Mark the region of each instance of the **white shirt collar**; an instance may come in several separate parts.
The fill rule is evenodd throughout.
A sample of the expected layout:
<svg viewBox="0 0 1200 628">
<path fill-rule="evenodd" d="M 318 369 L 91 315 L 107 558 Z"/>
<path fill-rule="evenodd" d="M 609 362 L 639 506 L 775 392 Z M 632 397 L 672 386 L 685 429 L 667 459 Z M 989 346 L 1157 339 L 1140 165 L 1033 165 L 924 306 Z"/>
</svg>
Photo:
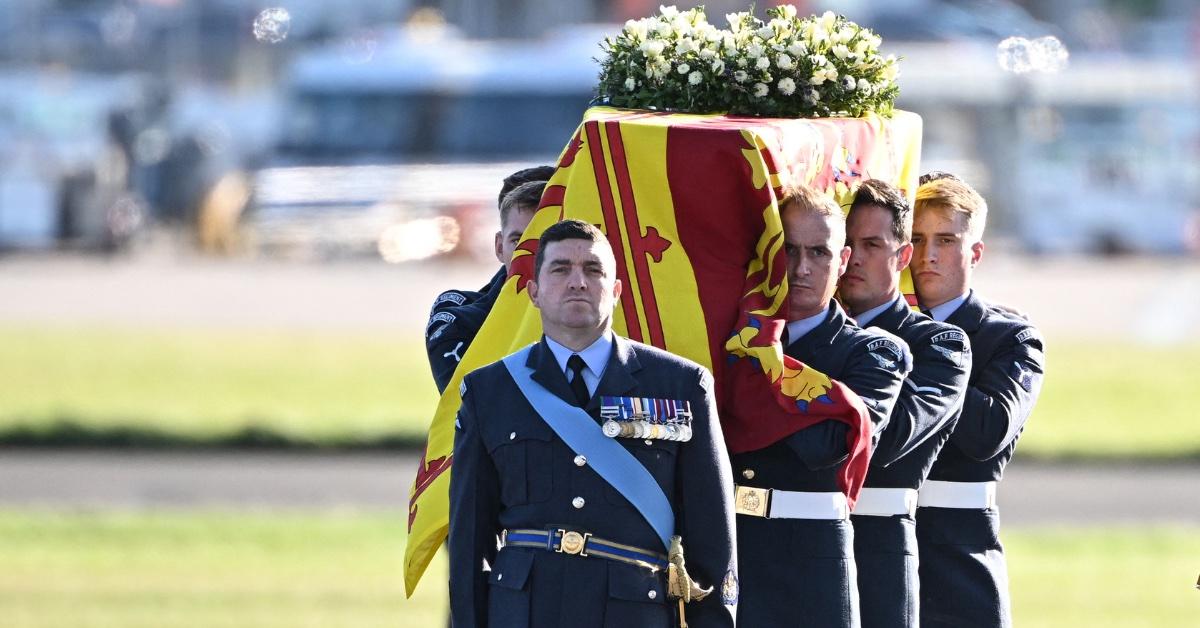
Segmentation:
<svg viewBox="0 0 1200 628">
<path fill-rule="evenodd" d="M 944 321 L 958 309 L 967 299 L 973 291 L 970 290 L 956 298 L 934 307 L 928 309 L 929 315 L 935 320 L 940 321 Z"/>
<path fill-rule="evenodd" d="M 789 344 L 798 341 L 800 338 L 820 325 L 828 314 L 831 306 L 827 304 L 826 308 L 817 314 L 806 318 L 793 321 L 787 323 L 786 328 Z"/>
<path fill-rule="evenodd" d="M 567 362 L 572 354 L 578 353 L 583 360 L 588 370 L 598 379 L 603 375 L 612 351 L 613 345 L 612 331 L 608 331 L 600 336 L 596 341 L 581 351 L 575 352 L 547 336 L 545 338 L 547 344 L 564 374 L 567 372 Z"/>
<path fill-rule="evenodd" d="M 864 328 L 868 326 L 871 321 L 880 314 L 891 307 L 900 296 L 896 294 L 893 299 L 889 300 L 882 304 L 853 317 L 855 321 L 859 326 Z"/>
</svg>

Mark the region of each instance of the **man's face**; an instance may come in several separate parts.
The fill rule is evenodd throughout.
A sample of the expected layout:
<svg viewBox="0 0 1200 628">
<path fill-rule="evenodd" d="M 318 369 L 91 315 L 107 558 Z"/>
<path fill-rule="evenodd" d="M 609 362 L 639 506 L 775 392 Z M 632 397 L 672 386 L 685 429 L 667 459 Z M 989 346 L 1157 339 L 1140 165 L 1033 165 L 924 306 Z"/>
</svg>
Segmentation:
<svg viewBox="0 0 1200 628">
<path fill-rule="evenodd" d="M 504 265 L 506 270 L 510 270 L 512 256 L 514 251 L 520 242 L 521 237 L 532 218 L 535 212 L 533 208 L 514 207 L 502 222 L 500 231 L 495 234 L 495 253 L 498 260 Z"/>
<path fill-rule="evenodd" d="M 909 264 L 912 254 L 912 244 L 901 244 L 892 231 L 892 215 L 890 211 L 877 205 L 865 205 L 853 209 L 847 219 L 847 235 L 846 244 L 852 249 L 847 269 L 839 281 L 839 297 L 852 314 L 858 314 L 890 301 L 898 292 L 900 271 Z"/>
<path fill-rule="evenodd" d="M 838 279 L 845 270 L 850 251 L 844 244 L 844 234 L 831 228 L 832 217 L 825 217 L 813 211 L 790 205 L 784 208 L 782 218 L 785 240 L 785 251 L 788 257 L 788 287 L 789 321 L 802 319 L 816 315 L 824 309 L 836 290 Z"/>
<path fill-rule="evenodd" d="M 920 305 L 926 309 L 940 305 L 961 295 L 968 290 L 973 269 L 980 261 L 984 247 L 983 242 L 974 242 L 968 233 L 966 215 L 960 212 L 937 208 L 925 208 L 914 212 L 913 241 L 914 250 L 911 267 L 914 284 Z"/>
<path fill-rule="evenodd" d="M 542 266 L 535 281 L 529 282 L 528 288 L 531 299 L 541 312 L 543 327 L 547 335 L 557 339 L 563 334 L 576 335 L 583 331 L 608 329 L 615 304 L 621 293 L 621 282 L 614 277 L 615 262 L 609 244 L 604 241 L 596 242 L 580 239 L 568 239 L 547 243 Z"/>
</svg>

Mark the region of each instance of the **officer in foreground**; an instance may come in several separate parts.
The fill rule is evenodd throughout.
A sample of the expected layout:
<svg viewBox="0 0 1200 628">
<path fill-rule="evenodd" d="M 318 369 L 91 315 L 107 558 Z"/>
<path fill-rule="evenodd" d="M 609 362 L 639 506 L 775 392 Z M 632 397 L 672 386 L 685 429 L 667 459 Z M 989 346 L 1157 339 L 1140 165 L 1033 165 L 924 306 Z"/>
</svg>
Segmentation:
<svg viewBox="0 0 1200 628">
<path fill-rule="evenodd" d="M 485 286 L 476 291 L 462 290 L 448 290 L 435 297 L 426 329 L 426 342 L 428 358 L 439 393 L 443 392 L 462 358 L 490 311 L 506 280 L 513 252 L 538 207 L 545 183 L 554 172 L 554 167 L 540 166 L 515 172 L 504 180 L 499 199 L 500 229 L 495 235 L 495 255 L 502 266 Z"/>
<path fill-rule="evenodd" d="M 1039 331 L 1025 320 L 985 302 L 971 288 L 972 272 L 982 259 L 987 206 L 980 194 L 959 179 L 948 177 L 928 181 L 918 189 L 914 210 L 912 275 L 920 304 L 936 320 L 956 325 L 967 333 L 973 356 L 970 375 L 961 413 L 948 442 L 940 453 L 918 495 L 917 530 L 920 564 L 920 614 L 922 626 L 1011 626 L 1007 573 L 999 533 L 996 487 L 1040 391 L 1044 372 L 1043 340 Z"/>
<path fill-rule="evenodd" d="M 832 419 L 798 431 L 769 447 L 733 456 L 737 495 L 739 563 L 742 575 L 742 596 L 738 617 L 740 624 L 757 628 L 804 626 L 859 626 L 859 614 L 851 524 L 845 495 L 840 491 L 837 480 L 838 466 L 848 457 L 847 426 Z M 911 362 L 904 342 L 884 331 L 860 329 L 832 298 L 851 252 L 845 244 L 845 225 L 842 211 L 832 200 L 805 187 L 789 191 L 780 203 L 788 263 L 788 314 L 786 354 L 846 385 L 864 401 L 877 434 L 886 424 Z M 746 507 L 754 504 L 765 505 L 761 510 Z"/>
<path fill-rule="evenodd" d="M 900 274 L 912 259 L 912 210 L 898 189 L 880 180 L 866 180 L 858 187 L 847 218 L 847 244 L 852 248 L 847 270 L 840 280 L 839 298 L 860 326 L 885 330 L 903 339 L 912 352 L 913 364 L 873 454 L 865 485 L 851 514 L 863 627 L 894 628 L 918 626 L 918 552 L 914 518 L 918 489 L 933 465 L 935 457 L 948 438 L 964 396 L 972 359 L 963 330 L 913 311 L 900 291 Z"/>
<path fill-rule="evenodd" d="M 570 220 L 551 225 L 540 238 L 534 277 L 526 286 L 539 312 L 545 336 L 538 343 L 467 375 L 463 384 L 463 403 L 458 416 L 450 491 L 450 595 L 454 627 L 665 627 L 678 625 L 681 609 L 690 627 L 733 626 L 738 590 L 733 528 L 731 471 L 717 422 L 711 373 L 693 362 L 613 334 L 612 312 L 621 291 L 611 247 L 600 231 L 585 222 Z M 480 570 L 485 559 L 491 572 Z"/>
</svg>

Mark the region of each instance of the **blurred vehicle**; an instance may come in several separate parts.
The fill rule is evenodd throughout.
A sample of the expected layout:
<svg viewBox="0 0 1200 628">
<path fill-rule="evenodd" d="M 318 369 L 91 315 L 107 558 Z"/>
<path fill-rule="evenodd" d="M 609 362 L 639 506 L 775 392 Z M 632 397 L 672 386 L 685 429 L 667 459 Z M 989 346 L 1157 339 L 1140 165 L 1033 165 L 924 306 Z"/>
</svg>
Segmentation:
<svg viewBox="0 0 1200 628">
<path fill-rule="evenodd" d="M 594 59 L 601 34 L 595 29 L 569 29 L 555 38 L 529 42 L 473 41 L 461 39 L 445 27 L 408 27 L 377 39 L 351 40 L 297 56 L 287 75 L 278 148 L 268 164 L 252 174 L 252 201 L 244 221 L 254 247 L 263 254 L 308 257 L 378 256 L 397 262 L 465 251 L 469 254 L 490 252 L 498 191 L 503 177 L 520 168 L 552 162 L 571 137 L 592 97 L 598 69 Z"/>
<path fill-rule="evenodd" d="M 131 153 L 123 143 L 112 121 L 143 106 L 144 81 L 135 76 L 106 77 L 51 73 L 13 73 L 0 76 L 0 248 L 47 248 L 61 245 L 110 250 L 121 248 L 140 227 L 145 217 L 145 204 L 130 184 Z"/>
</svg>

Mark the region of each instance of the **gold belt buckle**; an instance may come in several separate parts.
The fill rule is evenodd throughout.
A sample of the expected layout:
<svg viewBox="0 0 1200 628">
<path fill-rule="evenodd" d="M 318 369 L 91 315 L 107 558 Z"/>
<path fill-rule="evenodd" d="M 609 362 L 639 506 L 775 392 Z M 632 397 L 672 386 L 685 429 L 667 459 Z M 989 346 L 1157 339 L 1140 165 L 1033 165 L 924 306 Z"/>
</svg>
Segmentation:
<svg viewBox="0 0 1200 628">
<path fill-rule="evenodd" d="M 581 534 L 575 531 L 567 531 L 563 529 L 557 529 L 560 537 L 558 552 L 572 555 L 587 556 L 585 549 L 587 542 L 592 535 L 589 533 Z"/>
<path fill-rule="evenodd" d="M 735 497 L 735 513 L 767 518 L 769 510 L 770 493 L 768 489 L 741 486 L 737 486 Z"/>
</svg>

